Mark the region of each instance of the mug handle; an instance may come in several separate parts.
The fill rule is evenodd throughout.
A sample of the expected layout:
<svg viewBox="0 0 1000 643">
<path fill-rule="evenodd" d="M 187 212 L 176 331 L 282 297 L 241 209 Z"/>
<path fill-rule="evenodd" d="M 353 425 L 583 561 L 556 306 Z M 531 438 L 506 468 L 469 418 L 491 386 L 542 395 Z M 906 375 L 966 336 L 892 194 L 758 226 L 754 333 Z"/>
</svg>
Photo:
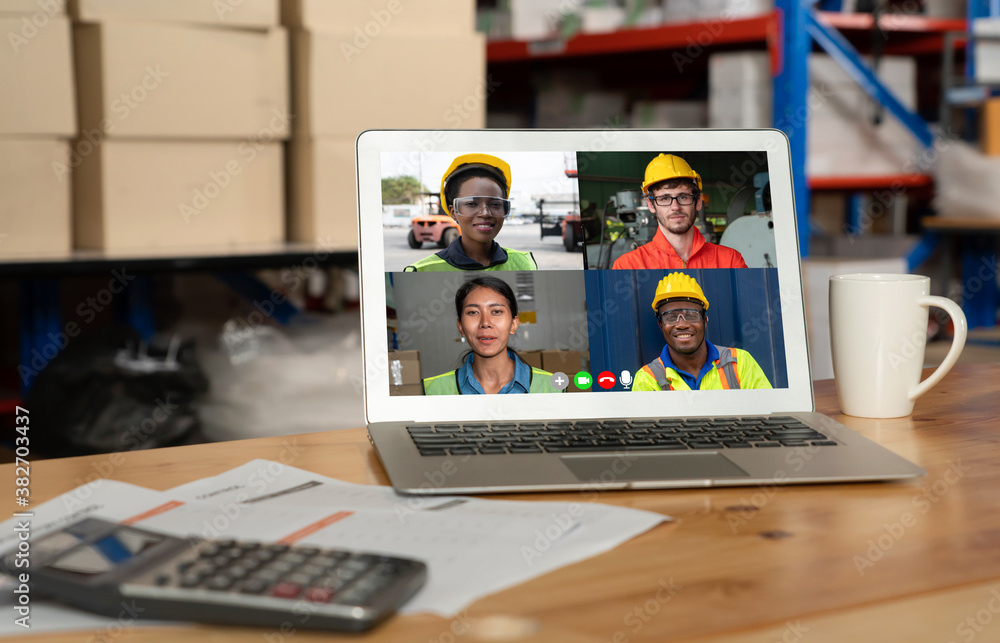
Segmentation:
<svg viewBox="0 0 1000 643">
<path fill-rule="evenodd" d="M 916 300 L 918 304 L 925 307 L 935 306 L 944 309 L 952 319 L 955 332 L 952 345 L 944 360 L 934 372 L 925 380 L 912 389 L 908 397 L 910 401 L 914 401 L 935 385 L 949 372 L 956 362 L 965 344 L 967 336 L 967 321 L 962 309 L 949 298 L 937 296 L 924 296 Z"/>
</svg>

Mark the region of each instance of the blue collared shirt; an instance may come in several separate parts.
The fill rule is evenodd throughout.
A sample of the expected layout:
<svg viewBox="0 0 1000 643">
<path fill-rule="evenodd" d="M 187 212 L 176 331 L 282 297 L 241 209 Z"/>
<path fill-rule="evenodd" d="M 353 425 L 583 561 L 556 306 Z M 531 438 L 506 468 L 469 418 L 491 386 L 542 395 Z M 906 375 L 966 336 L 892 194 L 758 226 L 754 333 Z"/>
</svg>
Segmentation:
<svg viewBox="0 0 1000 643">
<path fill-rule="evenodd" d="M 463 270 L 480 270 L 505 263 L 508 259 L 508 253 L 495 241 L 491 241 L 490 256 L 490 265 L 484 266 L 477 261 L 470 258 L 465 252 L 461 242 L 461 237 L 458 237 L 447 247 L 435 254 L 453 267 Z"/>
<path fill-rule="evenodd" d="M 502 394 L 512 394 L 529 393 L 532 373 L 531 368 L 516 355 L 513 350 L 507 349 L 508 356 L 515 364 L 514 378 L 497 393 Z M 457 378 L 460 394 L 485 394 L 484 389 L 475 377 L 472 366 L 475 357 L 475 353 L 470 353 L 461 367 L 457 370 Z"/>
<path fill-rule="evenodd" d="M 676 367 L 671 360 L 669 350 L 669 345 L 665 345 L 661 353 L 660 357 L 663 363 L 666 368 L 675 370 L 683 379 L 691 390 L 700 390 L 700 385 L 703 377 L 715 367 L 715 362 L 720 359 L 720 354 L 716 346 L 706 339 L 705 342 L 708 352 L 707 358 L 705 363 L 696 377 Z"/>
</svg>

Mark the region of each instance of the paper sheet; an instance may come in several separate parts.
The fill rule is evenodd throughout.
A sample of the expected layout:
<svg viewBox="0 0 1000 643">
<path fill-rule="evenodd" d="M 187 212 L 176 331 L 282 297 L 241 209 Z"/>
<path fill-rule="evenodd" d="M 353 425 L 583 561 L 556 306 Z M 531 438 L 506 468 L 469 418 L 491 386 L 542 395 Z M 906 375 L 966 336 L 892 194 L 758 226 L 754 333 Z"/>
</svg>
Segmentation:
<svg viewBox="0 0 1000 643">
<path fill-rule="evenodd" d="M 586 503 L 490 500 L 456 496 L 415 497 L 398 495 L 389 487 L 352 484 L 273 462 L 255 460 L 221 475 L 174 488 L 169 492 L 179 500 L 211 500 L 220 512 L 240 510 L 227 533 L 218 537 L 249 538 L 251 526 L 268 515 L 283 516 L 303 510 L 315 519 L 339 511 L 352 511 L 355 515 L 303 538 L 301 542 L 318 546 L 366 549 L 423 559 L 429 566 L 429 583 L 403 608 L 402 613 L 432 612 L 448 618 L 477 599 L 612 548 L 670 518 L 660 514 L 616 506 Z M 145 526 L 165 529 L 178 516 L 162 517 L 163 527 L 153 519 Z"/>
<path fill-rule="evenodd" d="M 261 540 L 380 552 L 423 559 L 429 566 L 428 584 L 402 609 L 402 613 L 431 612 L 448 618 L 482 597 L 610 549 L 670 518 L 647 511 L 589 503 L 490 500 L 456 496 L 413 497 L 397 495 L 391 488 L 348 483 L 271 461 L 255 460 L 227 472 L 161 492 L 111 480 L 79 488 L 33 509 L 33 539 L 87 515 L 132 523 L 138 527 L 178 535 Z M 62 629 L 100 630 L 109 620 L 38 601 L 30 633 Z M 0 525 L 0 552 L 9 550 L 15 543 L 13 519 Z M 3 623 L 0 634 L 26 634 L 25 630 Z"/>
</svg>

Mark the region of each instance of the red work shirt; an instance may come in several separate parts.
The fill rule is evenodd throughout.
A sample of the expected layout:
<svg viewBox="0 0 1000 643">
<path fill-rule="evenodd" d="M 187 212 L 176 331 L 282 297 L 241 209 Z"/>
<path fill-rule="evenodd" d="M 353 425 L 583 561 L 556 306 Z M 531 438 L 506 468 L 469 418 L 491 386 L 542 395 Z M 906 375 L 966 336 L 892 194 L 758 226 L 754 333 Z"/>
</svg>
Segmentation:
<svg viewBox="0 0 1000 643">
<path fill-rule="evenodd" d="M 666 239 L 659 227 L 653 240 L 621 256 L 614 263 L 611 269 L 684 269 L 747 268 L 746 263 L 739 252 L 731 248 L 706 242 L 703 236 L 697 228 L 693 228 L 694 238 L 691 257 L 685 263 Z"/>
</svg>

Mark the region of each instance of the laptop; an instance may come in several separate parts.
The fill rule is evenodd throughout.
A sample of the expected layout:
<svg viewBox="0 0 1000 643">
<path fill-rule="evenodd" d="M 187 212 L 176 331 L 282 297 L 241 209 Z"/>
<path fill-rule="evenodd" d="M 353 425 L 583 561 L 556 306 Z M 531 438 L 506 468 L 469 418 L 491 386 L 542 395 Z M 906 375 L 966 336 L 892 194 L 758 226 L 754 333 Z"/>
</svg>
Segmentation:
<svg viewBox="0 0 1000 643">
<path fill-rule="evenodd" d="M 436 494 L 670 488 L 898 480 L 927 474 L 921 468 L 814 410 L 788 140 L 777 130 L 628 130 L 366 131 L 356 140 L 364 365 L 363 387 L 368 436 L 394 488 L 403 494 Z M 662 153 L 676 171 L 697 177 L 702 187 L 695 227 L 725 267 L 689 258 L 694 268 L 648 265 L 655 252 L 636 264 L 641 248 L 664 250 L 643 192 L 644 172 Z M 719 367 L 688 375 L 693 386 L 642 370 L 671 352 L 653 305 L 667 282 L 699 291 L 688 300 L 705 301 L 704 340 L 716 349 Z M 465 341 L 455 300 L 468 280 L 486 277 L 502 280 L 510 289 L 472 284 L 461 304 L 480 291 L 517 305 L 517 325 L 509 314 L 500 332 Z M 485 197 L 452 202 L 454 208 L 496 209 L 491 223 L 463 229 L 440 211 L 442 178 L 464 162 L 489 166 L 474 185 Z M 504 341 L 515 370 L 505 393 L 485 393 L 474 369 L 497 363 L 484 346 Z M 470 270 L 465 246 L 485 234 L 492 251 L 488 266 L 503 268 L 509 260 L 518 270 Z M 724 373 L 721 356 L 732 355 L 735 368 Z M 506 205 L 492 186 L 505 182 Z"/>
</svg>

